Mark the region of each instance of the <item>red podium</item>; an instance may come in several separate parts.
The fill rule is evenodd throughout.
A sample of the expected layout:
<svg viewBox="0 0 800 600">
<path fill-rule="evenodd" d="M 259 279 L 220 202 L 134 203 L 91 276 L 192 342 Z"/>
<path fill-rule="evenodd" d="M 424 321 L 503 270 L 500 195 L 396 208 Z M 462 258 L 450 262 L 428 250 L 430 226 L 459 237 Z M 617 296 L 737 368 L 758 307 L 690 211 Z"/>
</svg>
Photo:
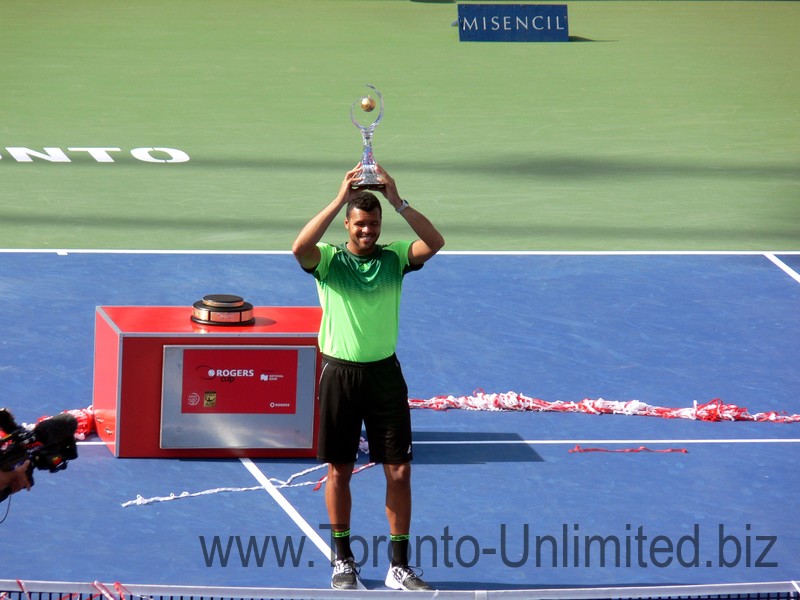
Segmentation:
<svg viewBox="0 0 800 600">
<path fill-rule="evenodd" d="M 103 306 L 96 308 L 93 406 L 99 435 L 116 457 L 305 457 L 315 456 L 317 423 L 316 386 L 320 358 L 317 343 L 321 314 L 319 307 L 254 307 L 255 324 L 247 326 L 202 325 L 191 321 L 191 307 Z"/>
</svg>

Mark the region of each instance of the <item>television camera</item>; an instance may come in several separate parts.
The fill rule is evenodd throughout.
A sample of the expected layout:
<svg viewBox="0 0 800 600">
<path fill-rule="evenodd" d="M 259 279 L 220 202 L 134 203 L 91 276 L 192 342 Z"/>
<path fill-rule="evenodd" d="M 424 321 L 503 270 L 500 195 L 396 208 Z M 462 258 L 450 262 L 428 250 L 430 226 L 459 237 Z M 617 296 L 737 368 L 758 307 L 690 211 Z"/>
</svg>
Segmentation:
<svg viewBox="0 0 800 600">
<path fill-rule="evenodd" d="M 77 449 L 74 436 L 78 425 L 77 420 L 72 415 L 65 413 L 44 419 L 33 426 L 20 427 L 9 410 L 0 407 L 0 430 L 4 434 L 0 439 L 0 470 L 11 471 L 26 461 L 30 461 L 27 476 L 33 486 L 33 470 L 37 469 L 55 472 L 65 469 L 69 460 L 77 458 Z M 0 491 L 0 502 L 6 499 L 12 490 L 8 487 Z"/>
</svg>

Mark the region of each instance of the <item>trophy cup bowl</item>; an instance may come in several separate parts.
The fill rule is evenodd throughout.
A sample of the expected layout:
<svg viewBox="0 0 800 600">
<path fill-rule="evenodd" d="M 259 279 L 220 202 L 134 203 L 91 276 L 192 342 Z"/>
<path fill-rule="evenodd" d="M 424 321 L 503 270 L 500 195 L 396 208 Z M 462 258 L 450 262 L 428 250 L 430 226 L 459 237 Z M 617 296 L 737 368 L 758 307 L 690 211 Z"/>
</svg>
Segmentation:
<svg viewBox="0 0 800 600">
<path fill-rule="evenodd" d="M 380 181 L 377 170 L 377 166 L 373 155 L 372 140 L 374 131 L 382 119 L 384 110 L 384 104 L 382 95 L 376 87 L 370 84 L 365 85 L 375 93 L 377 102 L 370 96 L 362 97 L 353 102 L 350 108 L 351 121 L 361 131 L 363 146 L 361 164 L 362 177 L 360 181 L 352 185 L 352 189 L 384 190 L 385 184 Z M 379 109 L 377 117 L 370 124 L 363 124 L 355 117 L 357 107 L 364 113 L 372 113 L 377 103 Z"/>
</svg>

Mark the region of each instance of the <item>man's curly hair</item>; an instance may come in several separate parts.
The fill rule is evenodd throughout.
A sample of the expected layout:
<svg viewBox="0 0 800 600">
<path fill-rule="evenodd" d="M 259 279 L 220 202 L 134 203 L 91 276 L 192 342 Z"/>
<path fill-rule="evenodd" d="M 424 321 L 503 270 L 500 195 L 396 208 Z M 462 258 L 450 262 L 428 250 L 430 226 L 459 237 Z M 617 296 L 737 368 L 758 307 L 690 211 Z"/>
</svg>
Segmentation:
<svg viewBox="0 0 800 600">
<path fill-rule="evenodd" d="M 376 209 L 382 217 L 382 209 L 381 204 L 376 195 L 368 191 L 361 191 L 348 201 L 346 213 L 348 219 L 352 209 L 354 208 L 362 210 L 366 212 L 370 212 Z"/>
</svg>

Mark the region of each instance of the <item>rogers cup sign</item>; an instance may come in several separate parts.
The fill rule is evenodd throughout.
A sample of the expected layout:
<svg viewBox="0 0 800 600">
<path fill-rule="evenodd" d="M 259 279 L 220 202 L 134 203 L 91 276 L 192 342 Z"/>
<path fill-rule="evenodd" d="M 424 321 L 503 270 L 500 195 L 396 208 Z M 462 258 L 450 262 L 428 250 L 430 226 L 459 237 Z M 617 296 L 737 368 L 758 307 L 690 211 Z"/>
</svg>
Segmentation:
<svg viewBox="0 0 800 600">
<path fill-rule="evenodd" d="M 567 14 L 567 5 L 504 4 L 458 4 L 458 23 L 460 41 L 519 42 L 564 42 L 569 41 Z"/>
<path fill-rule="evenodd" d="M 294 414 L 296 410 L 298 353 L 294 349 L 230 348 L 184 349 L 183 359 L 182 400 L 181 413 Z"/>
</svg>

